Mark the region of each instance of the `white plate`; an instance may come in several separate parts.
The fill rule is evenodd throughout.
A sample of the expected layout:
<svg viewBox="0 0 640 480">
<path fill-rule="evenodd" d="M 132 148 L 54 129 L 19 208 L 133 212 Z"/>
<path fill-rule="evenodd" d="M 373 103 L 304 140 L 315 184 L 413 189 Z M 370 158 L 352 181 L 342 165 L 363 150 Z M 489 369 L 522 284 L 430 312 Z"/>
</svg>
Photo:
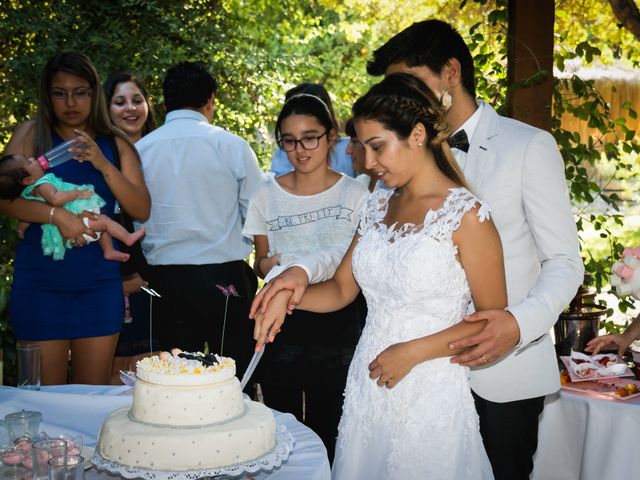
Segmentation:
<svg viewBox="0 0 640 480">
<path fill-rule="evenodd" d="M 592 374 L 585 377 L 580 377 L 575 374 L 571 365 L 570 360 L 571 356 L 560 356 L 560 359 L 563 363 L 569 375 L 572 382 L 577 382 L 595 380 L 606 378 L 627 377 L 634 377 L 633 373 L 625 364 L 625 368 L 623 372 L 617 375 L 601 375 L 597 371 Z M 618 357 L 618 361 L 621 365 L 623 363 Z"/>
</svg>

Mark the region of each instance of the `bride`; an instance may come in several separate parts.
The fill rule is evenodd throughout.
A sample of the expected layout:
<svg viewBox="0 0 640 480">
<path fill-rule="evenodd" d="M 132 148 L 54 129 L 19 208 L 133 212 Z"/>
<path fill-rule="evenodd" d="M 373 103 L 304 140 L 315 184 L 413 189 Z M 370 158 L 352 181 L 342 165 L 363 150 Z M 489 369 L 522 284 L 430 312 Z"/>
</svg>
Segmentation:
<svg viewBox="0 0 640 480">
<path fill-rule="evenodd" d="M 390 74 L 355 103 L 353 110 L 357 134 L 366 151 L 366 167 L 375 171 L 388 188 L 379 188 L 372 193 L 356 236 L 332 279 L 308 288 L 298 308 L 318 312 L 336 311 L 353 301 L 361 288 L 367 301 L 368 313 L 365 327 L 350 365 L 333 469 L 333 479 L 489 479 L 493 477 L 479 431 L 478 419 L 469 385 L 467 368 L 450 362 L 447 357 L 459 352 L 449 348 L 449 342 L 481 331 L 482 323 L 461 322 L 472 302 L 476 309 L 505 308 L 507 301 L 501 243 L 486 206 L 470 192 L 445 140 L 450 133 L 444 121 L 444 111 L 433 93 L 419 80 L 408 74 Z M 283 290 L 272 299 L 265 313 L 256 315 L 255 338 L 272 340 L 282 324 L 292 292 Z"/>
</svg>

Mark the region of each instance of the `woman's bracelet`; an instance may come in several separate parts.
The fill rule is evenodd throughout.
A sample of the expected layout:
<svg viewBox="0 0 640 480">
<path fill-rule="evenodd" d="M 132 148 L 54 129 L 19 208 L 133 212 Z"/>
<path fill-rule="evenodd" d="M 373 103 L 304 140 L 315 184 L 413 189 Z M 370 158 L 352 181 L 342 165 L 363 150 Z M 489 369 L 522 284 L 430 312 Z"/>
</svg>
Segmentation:
<svg viewBox="0 0 640 480">
<path fill-rule="evenodd" d="M 53 223 L 53 219 L 56 207 L 54 206 L 52 207 L 51 208 L 49 214 L 49 222 L 47 223 L 51 224 Z"/>
</svg>

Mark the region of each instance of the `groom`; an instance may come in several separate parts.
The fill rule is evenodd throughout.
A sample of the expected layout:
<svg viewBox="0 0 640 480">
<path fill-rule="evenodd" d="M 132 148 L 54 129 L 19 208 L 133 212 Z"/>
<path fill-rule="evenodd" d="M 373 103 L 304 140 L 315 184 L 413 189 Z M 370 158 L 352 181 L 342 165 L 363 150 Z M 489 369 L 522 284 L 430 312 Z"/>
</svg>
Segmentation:
<svg viewBox="0 0 640 480">
<path fill-rule="evenodd" d="M 450 145 L 474 193 L 489 204 L 503 245 L 509 304 L 505 310 L 480 311 L 468 316 L 467 321 L 487 320 L 486 326 L 480 334 L 452 342 L 451 348 L 470 347 L 466 352 L 453 358 L 453 362 L 472 367 L 471 384 L 480 420 L 481 434 L 497 480 L 527 479 L 533 467 L 532 457 L 537 447 L 538 418 L 543 408 L 545 395 L 559 390 L 559 378 L 554 348 L 548 333 L 562 311 L 569 303 L 584 278 L 575 223 L 571 210 L 564 175 L 564 166 L 555 141 L 549 133 L 497 114 L 489 104 L 476 100 L 473 59 L 461 36 L 447 22 L 428 20 L 414 24 L 392 38 L 375 52 L 367 73 L 374 75 L 407 72 L 419 78 L 437 94 L 451 97 L 451 106 L 447 114 L 447 122 L 453 133 Z M 333 260 L 324 253 L 287 270 L 270 282 L 254 303 L 267 302 L 277 290 L 285 288 L 295 291 L 290 304 L 295 305 L 308 285 L 325 278 Z"/>
</svg>

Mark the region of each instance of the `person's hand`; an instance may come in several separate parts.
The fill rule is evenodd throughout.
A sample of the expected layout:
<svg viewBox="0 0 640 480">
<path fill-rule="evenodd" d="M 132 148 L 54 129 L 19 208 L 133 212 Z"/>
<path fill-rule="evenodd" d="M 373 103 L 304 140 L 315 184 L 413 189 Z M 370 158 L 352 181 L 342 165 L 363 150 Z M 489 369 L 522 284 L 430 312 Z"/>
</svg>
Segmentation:
<svg viewBox="0 0 640 480">
<path fill-rule="evenodd" d="M 143 279 L 138 273 L 133 274 L 133 275 L 122 282 L 123 288 L 123 292 L 125 296 L 129 296 L 129 295 L 141 292 L 141 286 L 148 286 L 148 282 Z"/>
<path fill-rule="evenodd" d="M 80 138 L 77 145 L 69 150 L 75 153 L 74 158 L 80 162 L 89 161 L 98 170 L 102 172 L 105 167 L 112 165 L 105 157 L 96 142 L 85 132 L 75 128 L 74 131 Z"/>
<path fill-rule="evenodd" d="M 378 385 L 392 388 L 400 382 L 412 369 L 418 362 L 418 358 L 411 342 L 401 342 L 390 346 L 383 351 L 369 364 L 370 378 L 377 381 Z"/>
<path fill-rule="evenodd" d="M 68 241 L 74 246 L 84 246 L 87 242 L 83 235 L 86 234 L 95 238 L 96 234 L 93 229 L 86 226 L 82 220 L 82 216 L 87 216 L 95 218 L 95 214 L 91 212 L 82 212 L 87 215 L 83 215 L 77 216 L 62 208 L 56 208 L 52 220 L 60 232 L 64 242 Z"/>
<path fill-rule="evenodd" d="M 268 283 L 258 292 L 253 301 L 250 309 L 249 318 L 254 319 L 258 311 L 264 314 L 267 310 L 269 303 L 277 293 L 283 290 L 289 290 L 294 291 L 286 310 L 290 315 L 300 302 L 309 284 L 309 279 L 304 269 L 295 266 L 286 269 Z"/>
<path fill-rule="evenodd" d="M 517 321 L 509 311 L 496 309 L 476 312 L 464 318 L 464 321 L 473 322 L 486 320 L 486 324 L 483 330 L 474 335 L 451 342 L 448 348 L 455 350 L 462 348 L 473 347 L 451 358 L 451 362 L 460 364 L 464 366 L 481 366 L 494 361 L 506 354 L 519 342 L 520 332 Z"/>
<path fill-rule="evenodd" d="M 254 339 L 256 342 L 255 352 L 260 351 L 267 342 L 273 342 L 276 336 L 280 331 L 285 319 L 292 292 L 288 290 L 282 290 L 275 295 L 270 303 L 265 313 L 257 312 L 254 319 L 255 323 L 254 328 Z"/>
<path fill-rule="evenodd" d="M 93 190 L 89 189 L 78 189 L 77 192 L 77 198 L 82 199 L 90 198 L 93 194 L 94 193 Z"/>
<path fill-rule="evenodd" d="M 622 356 L 625 352 L 631 342 L 623 335 L 615 334 L 613 335 L 609 335 L 599 336 L 589 341 L 584 350 L 596 355 L 603 349 L 610 349 L 617 348 L 617 353 Z"/>
</svg>

